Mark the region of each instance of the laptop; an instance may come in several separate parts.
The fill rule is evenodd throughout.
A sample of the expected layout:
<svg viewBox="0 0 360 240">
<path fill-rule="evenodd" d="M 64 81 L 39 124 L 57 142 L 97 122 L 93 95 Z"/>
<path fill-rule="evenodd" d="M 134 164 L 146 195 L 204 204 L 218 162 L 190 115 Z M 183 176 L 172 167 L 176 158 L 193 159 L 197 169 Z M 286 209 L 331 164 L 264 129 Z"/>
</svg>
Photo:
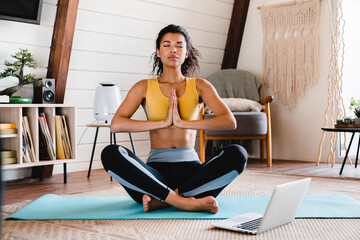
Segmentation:
<svg viewBox="0 0 360 240">
<path fill-rule="evenodd" d="M 287 183 L 276 186 L 273 192 L 264 214 L 252 213 L 247 213 L 213 223 L 212 226 L 219 228 L 240 232 L 252 234 L 258 234 L 282 225 L 290 223 L 294 220 L 297 211 L 300 206 L 311 180 L 311 178 L 307 178 L 302 180 Z"/>
</svg>

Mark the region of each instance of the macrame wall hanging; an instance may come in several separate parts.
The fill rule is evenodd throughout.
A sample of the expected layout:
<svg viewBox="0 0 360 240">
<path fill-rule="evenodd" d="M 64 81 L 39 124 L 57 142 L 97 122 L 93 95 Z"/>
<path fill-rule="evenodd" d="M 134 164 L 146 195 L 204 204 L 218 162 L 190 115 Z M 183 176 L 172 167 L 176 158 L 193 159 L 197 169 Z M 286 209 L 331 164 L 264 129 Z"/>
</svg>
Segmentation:
<svg viewBox="0 0 360 240">
<path fill-rule="evenodd" d="M 320 0 L 299 0 L 288 2 L 261 6 L 260 11 L 262 18 L 264 43 L 263 44 L 263 84 L 271 86 L 273 92 L 282 103 L 287 104 L 289 109 L 291 109 L 296 106 L 300 98 L 304 96 L 308 88 L 316 83 L 318 77 L 319 67 L 319 30 Z"/>
</svg>

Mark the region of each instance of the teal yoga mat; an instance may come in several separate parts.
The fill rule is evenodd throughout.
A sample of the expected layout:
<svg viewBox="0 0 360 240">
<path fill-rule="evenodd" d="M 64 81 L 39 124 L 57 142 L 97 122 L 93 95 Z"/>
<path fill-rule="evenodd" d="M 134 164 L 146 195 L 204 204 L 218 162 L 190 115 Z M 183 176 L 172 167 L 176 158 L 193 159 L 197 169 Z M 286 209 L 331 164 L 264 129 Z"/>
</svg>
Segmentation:
<svg viewBox="0 0 360 240">
<path fill-rule="evenodd" d="M 111 219 L 222 219 L 231 217 L 248 212 L 253 212 L 262 214 L 265 210 L 270 197 L 262 195 L 254 196 L 221 196 L 217 197 L 220 209 L 218 213 L 214 214 L 201 212 L 186 212 L 180 211 L 172 207 L 155 211 L 148 213 L 143 212 L 142 205 L 135 202 L 129 197 L 83 197 L 61 196 L 49 194 L 43 196 L 6 218 L 6 220 L 10 219 L 29 220 L 88 220 Z M 295 218 L 360 218 L 360 203 L 353 199 L 345 195 L 306 195 Z"/>
</svg>

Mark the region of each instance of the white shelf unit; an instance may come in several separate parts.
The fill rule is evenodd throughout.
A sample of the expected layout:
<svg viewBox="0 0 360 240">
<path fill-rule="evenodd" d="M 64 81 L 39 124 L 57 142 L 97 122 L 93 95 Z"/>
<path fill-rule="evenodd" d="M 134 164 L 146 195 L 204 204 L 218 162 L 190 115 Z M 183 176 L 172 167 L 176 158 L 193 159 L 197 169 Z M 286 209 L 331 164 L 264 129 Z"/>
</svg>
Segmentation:
<svg viewBox="0 0 360 240">
<path fill-rule="evenodd" d="M 17 152 L 17 164 L 2 165 L 3 170 L 9 169 L 13 169 L 56 164 L 64 164 L 64 180 L 66 183 L 66 163 L 76 162 L 76 107 L 62 104 L 0 104 L 0 122 L 5 123 L 7 122 L 16 123 L 17 130 L 17 134 L 7 135 L 2 135 L 2 144 L 4 150 L 13 150 Z M 67 159 L 47 160 L 39 159 L 39 114 L 43 112 L 45 113 L 48 126 L 49 126 L 50 134 L 56 150 L 55 125 L 55 115 L 65 115 L 72 149 L 73 159 Z M 23 163 L 22 142 L 22 130 L 23 132 L 22 119 L 23 116 L 27 116 L 32 139 L 35 149 L 36 162 L 27 163 Z"/>
</svg>

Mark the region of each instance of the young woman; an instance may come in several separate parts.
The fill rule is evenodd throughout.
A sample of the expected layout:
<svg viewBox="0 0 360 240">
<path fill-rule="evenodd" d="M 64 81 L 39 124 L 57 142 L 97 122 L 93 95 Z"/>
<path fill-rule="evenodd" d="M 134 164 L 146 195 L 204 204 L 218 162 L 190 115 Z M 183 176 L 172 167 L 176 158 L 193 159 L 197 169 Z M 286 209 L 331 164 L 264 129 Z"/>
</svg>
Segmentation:
<svg viewBox="0 0 360 240">
<path fill-rule="evenodd" d="M 203 78 L 186 78 L 198 69 L 198 52 L 192 45 L 187 31 L 182 26 L 170 25 L 161 30 L 156 41 L 156 51 L 154 55 L 153 71 L 158 77 L 154 79 L 141 80 L 132 87 L 114 116 L 110 126 L 112 132 L 133 132 L 150 131 L 151 150 L 146 164 L 130 151 L 124 147 L 116 145 L 107 146 L 103 151 L 101 157 L 105 170 L 124 187 L 131 197 L 137 202 L 142 204 L 145 212 L 151 211 L 171 205 L 181 210 L 188 211 L 204 211 L 214 213 L 218 212 L 219 208 L 215 197 L 234 179 L 245 169 L 247 158 L 247 152 L 240 145 L 230 145 L 219 150 L 202 165 L 194 148 L 197 130 L 232 129 L 236 128 L 236 122 L 231 112 L 220 98 L 212 85 Z M 204 120 L 198 120 L 199 104 L 203 101 L 212 111 L 216 117 Z M 144 107 L 148 120 L 144 121 L 130 119 L 140 105 Z"/>
</svg>

